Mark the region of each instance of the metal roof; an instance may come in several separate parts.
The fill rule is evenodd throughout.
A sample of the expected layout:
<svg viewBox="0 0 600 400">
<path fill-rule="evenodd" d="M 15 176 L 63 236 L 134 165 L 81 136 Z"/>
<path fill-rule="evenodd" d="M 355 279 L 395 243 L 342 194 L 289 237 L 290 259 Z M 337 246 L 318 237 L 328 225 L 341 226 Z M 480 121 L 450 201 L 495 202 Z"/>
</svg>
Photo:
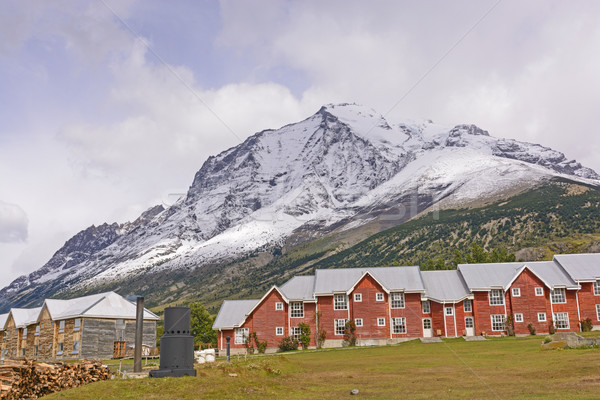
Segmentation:
<svg viewBox="0 0 600 400">
<path fill-rule="evenodd" d="M 29 309 L 25 308 L 11 308 L 9 314 L 11 314 L 13 318 L 16 328 L 22 328 L 32 324 L 36 323 L 42 307 L 37 307 Z"/>
<path fill-rule="evenodd" d="M 314 300 L 314 288 L 315 276 L 295 276 L 280 287 L 279 289 L 285 297 L 289 300 Z"/>
<path fill-rule="evenodd" d="M 427 298 L 443 302 L 446 301 L 453 302 L 462 300 L 468 297 L 471 293 L 462 278 L 461 273 L 457 270 L 443 270 L 439 271 L 422 271 L 422 276 L 425 286 Z"/>
<path fill-rule="evenodd" d="M 571 254 L 555 255 L 554 260 L 558 262 L 572 278 L 576 281 L 595 280 L 600 278 L 600 253 L 595 253 L 593 254 Z"/>
<path fill-rule="evenodd" d="M 4 313 L 6 314 L 0 314 L 0 331 L 5 329 L 5 325 L 8 318 L 9 313 Z"/>
<path fill-rule="evenodd" d="M 254 299 L 250 300 L 224 300 L 213 325 L 213 329 L 220 329 L 231 328 L 242 325 L 248 313 L 256 306 L 260 299 Z"/>
<path fill-rule="evenodd" d="M 561 270 L 560 266 L 550 260 L 546 262 L 524 262 L 502 263 L 470 264 L 462 264 L 457 266 L 470 290 L 483 290 L 500 287 L 507 289 L 524 267 L 527 267 L 551 288 L 558 286 L 563 286 L 569 288 L 577 288 L 577 284 L 566 274 Z"/>
<path fill-rule="evenodd" d="M 328 294 L 336 292 L 346 292 L 355 286 L 367 271 L 374 278 L 388 291 L 394 291 L 398 290 L 409 291 L 425 291 L 423 282 L 421 278 L 419 267 L 415 266 L 410 267 L 389 267 L 367 268 L 329 269 L 324 269 L 316 270 L 314 290 L 315 294 Z"/>
</svg>

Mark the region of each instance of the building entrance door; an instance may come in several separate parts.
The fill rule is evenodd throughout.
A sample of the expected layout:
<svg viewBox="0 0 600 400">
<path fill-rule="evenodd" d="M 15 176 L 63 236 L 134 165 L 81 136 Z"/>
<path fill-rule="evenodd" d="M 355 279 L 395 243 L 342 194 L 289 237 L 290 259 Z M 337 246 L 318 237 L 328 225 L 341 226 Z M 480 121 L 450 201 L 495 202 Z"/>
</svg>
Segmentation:
<svg viewBox="0 0 600 400">
<path fill-rule="evenodd" d="M 423 337 L 432 337 L 433 335 L 432 326 L 432 322 L 431 318 L 423 318 L 422 322 L 423 326 Z"/>
<path fill-rule="evenodd" d="M 475 336 L 474 321 L 473 317 L 465 317 L 465 326 L 466 336 Z"/>
</svg>

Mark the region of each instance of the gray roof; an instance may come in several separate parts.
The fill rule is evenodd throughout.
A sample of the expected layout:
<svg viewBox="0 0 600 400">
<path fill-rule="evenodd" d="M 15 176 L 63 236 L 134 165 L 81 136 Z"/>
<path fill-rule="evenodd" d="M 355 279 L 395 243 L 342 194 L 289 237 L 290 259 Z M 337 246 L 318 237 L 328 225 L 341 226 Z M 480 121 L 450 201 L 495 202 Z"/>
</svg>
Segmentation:
<svg viewBox="0 0 600 400">
<path fill-rule="evenodd" d="M 395 267 L 361 268 L 335 269 L 316 270 L 314 290 L 315 294 L 328 294 L 336 292 L 346 292 L 352 288 L 367 271 L 388 291 L 424 291 L 425 289 L 420 272 L 419 267 L 415 266 L 410 267 Z"/>
<path fill-rule="evenodd" d="M 5 325 L 8 318 L 9 313 L 4 313 L 6 314 L 0 314 L 0 331 L 1 331 L 5 329 Z"/>
<path fill-rule="evenodd" d="M 558 262 L 572 278 L 576 281 L 595 280 L 600 278 L 600 253 L 595 253 L 593 254 L 573 254 L 555 255 L 554 260 Z"/>
<path fill-rule="evenodd" d="M 501 287 L 505 289 L 510 285 L 522 268 L 526 266 L 532 271 L 551 288 L 558 286 L 563 286 L 569 288 L 577 288 L 577 284 L 555 263 L 551 261 L 545 262 L 524 262 L 502 263 L 470 264 L 462 264 L 457 267 L 461 273 L 467 285 L 470 290 L 483 290 Z"/>
<path fill-rule="evenodd" d="M 314 288 L 315 276 L 295 276 L 280 287 L 278 288 L 288 300 L 315 300 L 313 293 Z"/>
<path fill-rule="evenodd" d="M 441 271 L 422 271 L 422 276 L 425 286 L 427 295 L 430 299 L 443 302 L 448 301 L 450 302 L 463 300 L 468 297 L 471 293 L 458 270 L 443 270 Z"/>
<path fill-rule="evenodd" d="M 11 308 L 10 313 L 12 315 L 16 328 L 22 328 L 32 324 L 36 323 L 42 307 L 37 307 L 35 308 Z"/>
<path fill-rule="evenodd" d="M 232 328 L 241 325 L 250 311 L 256 306 L 260 299 L 254 299 L 252 300 L 225 300 L 221 307 L 213 325 L 213 329 L 217 329 Z"/>
</svg>

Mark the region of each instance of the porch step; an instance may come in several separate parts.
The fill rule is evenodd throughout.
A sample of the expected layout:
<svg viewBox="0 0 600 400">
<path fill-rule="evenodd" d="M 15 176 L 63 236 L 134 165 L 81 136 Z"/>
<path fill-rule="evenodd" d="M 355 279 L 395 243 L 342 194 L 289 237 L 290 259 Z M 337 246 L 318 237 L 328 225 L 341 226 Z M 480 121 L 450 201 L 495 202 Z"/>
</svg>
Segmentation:
<svg viewBox="0 0 600 400">
<path fill-rule="evenodd" d="M 463 337 L 465 341 L 481 341 L 488 340 L 485 337 L 481 336 L 465 336 Z"/>
<path fill-rule="evenodd" d="M 425 338 L 423 337 L 419 340 L 423 343 L 441 343 L 442 341 L 443 340 L 439 337 L 429 337 Z"/>
</svg>

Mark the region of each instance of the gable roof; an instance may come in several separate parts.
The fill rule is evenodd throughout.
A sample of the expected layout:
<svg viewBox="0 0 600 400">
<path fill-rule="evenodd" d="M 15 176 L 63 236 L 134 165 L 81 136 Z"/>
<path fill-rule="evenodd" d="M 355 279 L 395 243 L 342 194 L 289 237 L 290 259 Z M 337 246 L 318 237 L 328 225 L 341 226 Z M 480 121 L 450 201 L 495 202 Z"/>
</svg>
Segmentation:
<svg viewBox="0 0 600 400">
<path fill-rule="evenodd" d="M 213 324 L 213 329 L 224 329 L 237 327 L 243 324 L 246 317 L 251 311 L 260 301 L 260 299 L 254 299 L 250 300 L 224 300 L 216 318 Z"/>
<path fill-rule="evenodd" d="M 419 267 L 415 266 L 409 267 L 388 267 L 366 268 L 328 269 L 322 269 L 316 270 L 315 274 L 314 295 L 332 294 L 338 292 L 347 292 L 352 289 L 365 274 L 369 274 L 382 285 L 384 290 L 388 291 L 424 292 L 425 290 Z"/>
<path fill-rule="evenodd" d="M 435 271 L 423 271 L 421 272 L 425 287 L 427 297 L 434 301 L 443 302 L 458 302 L 472 295 L 458 270 L 437 270 Z"/>
<path fill-rule="evenodd" d="M 7 323 L 9 313 L 4 313 L 6 314 L 0 314 L 0 331 L 4 330 L 5 329 L 6 321 Z"/>
<path fill-rule="evenodd" d="M 279 288 L 281 293 L 290 301 L 298 300 L 309 301 L 315 301 L 314 290 L 315 276 L 295 276 L 285 283 Z"/>
<path fill-rule="evenodd" d="M 594 253 L 592 254 L 571 254 L 555 255 L 554 260 L 561 265 L 564 269 L 571 277 L 574 281 L 592 281 L 600 278 L 600 253 Z"/>
<path fill-rule="evenodd" d="M 551 289 L 555 287 L 565 287 L 571 289 L 577 289 L 578 285 L 553 261 L 540 262 L 523 262 L 501 263 L 473 264 L 460 264 L 458 268 L 470 290 L 488 290 L 492 288 L 499 288 L 508 289 L 517 276 L 526 268 L 530 270 L 539 278 Z"/>
<path fill-rule="evenodd" d="M 41 307 L 26 309 L 28 308 L 11 308 L 9 313 L 12 317 L 17 328 L 23 328 L 29 325 L 36 323 L 41 310 Z M 8 315 L 7 319 L 11 317 Z"/>
</svg>

